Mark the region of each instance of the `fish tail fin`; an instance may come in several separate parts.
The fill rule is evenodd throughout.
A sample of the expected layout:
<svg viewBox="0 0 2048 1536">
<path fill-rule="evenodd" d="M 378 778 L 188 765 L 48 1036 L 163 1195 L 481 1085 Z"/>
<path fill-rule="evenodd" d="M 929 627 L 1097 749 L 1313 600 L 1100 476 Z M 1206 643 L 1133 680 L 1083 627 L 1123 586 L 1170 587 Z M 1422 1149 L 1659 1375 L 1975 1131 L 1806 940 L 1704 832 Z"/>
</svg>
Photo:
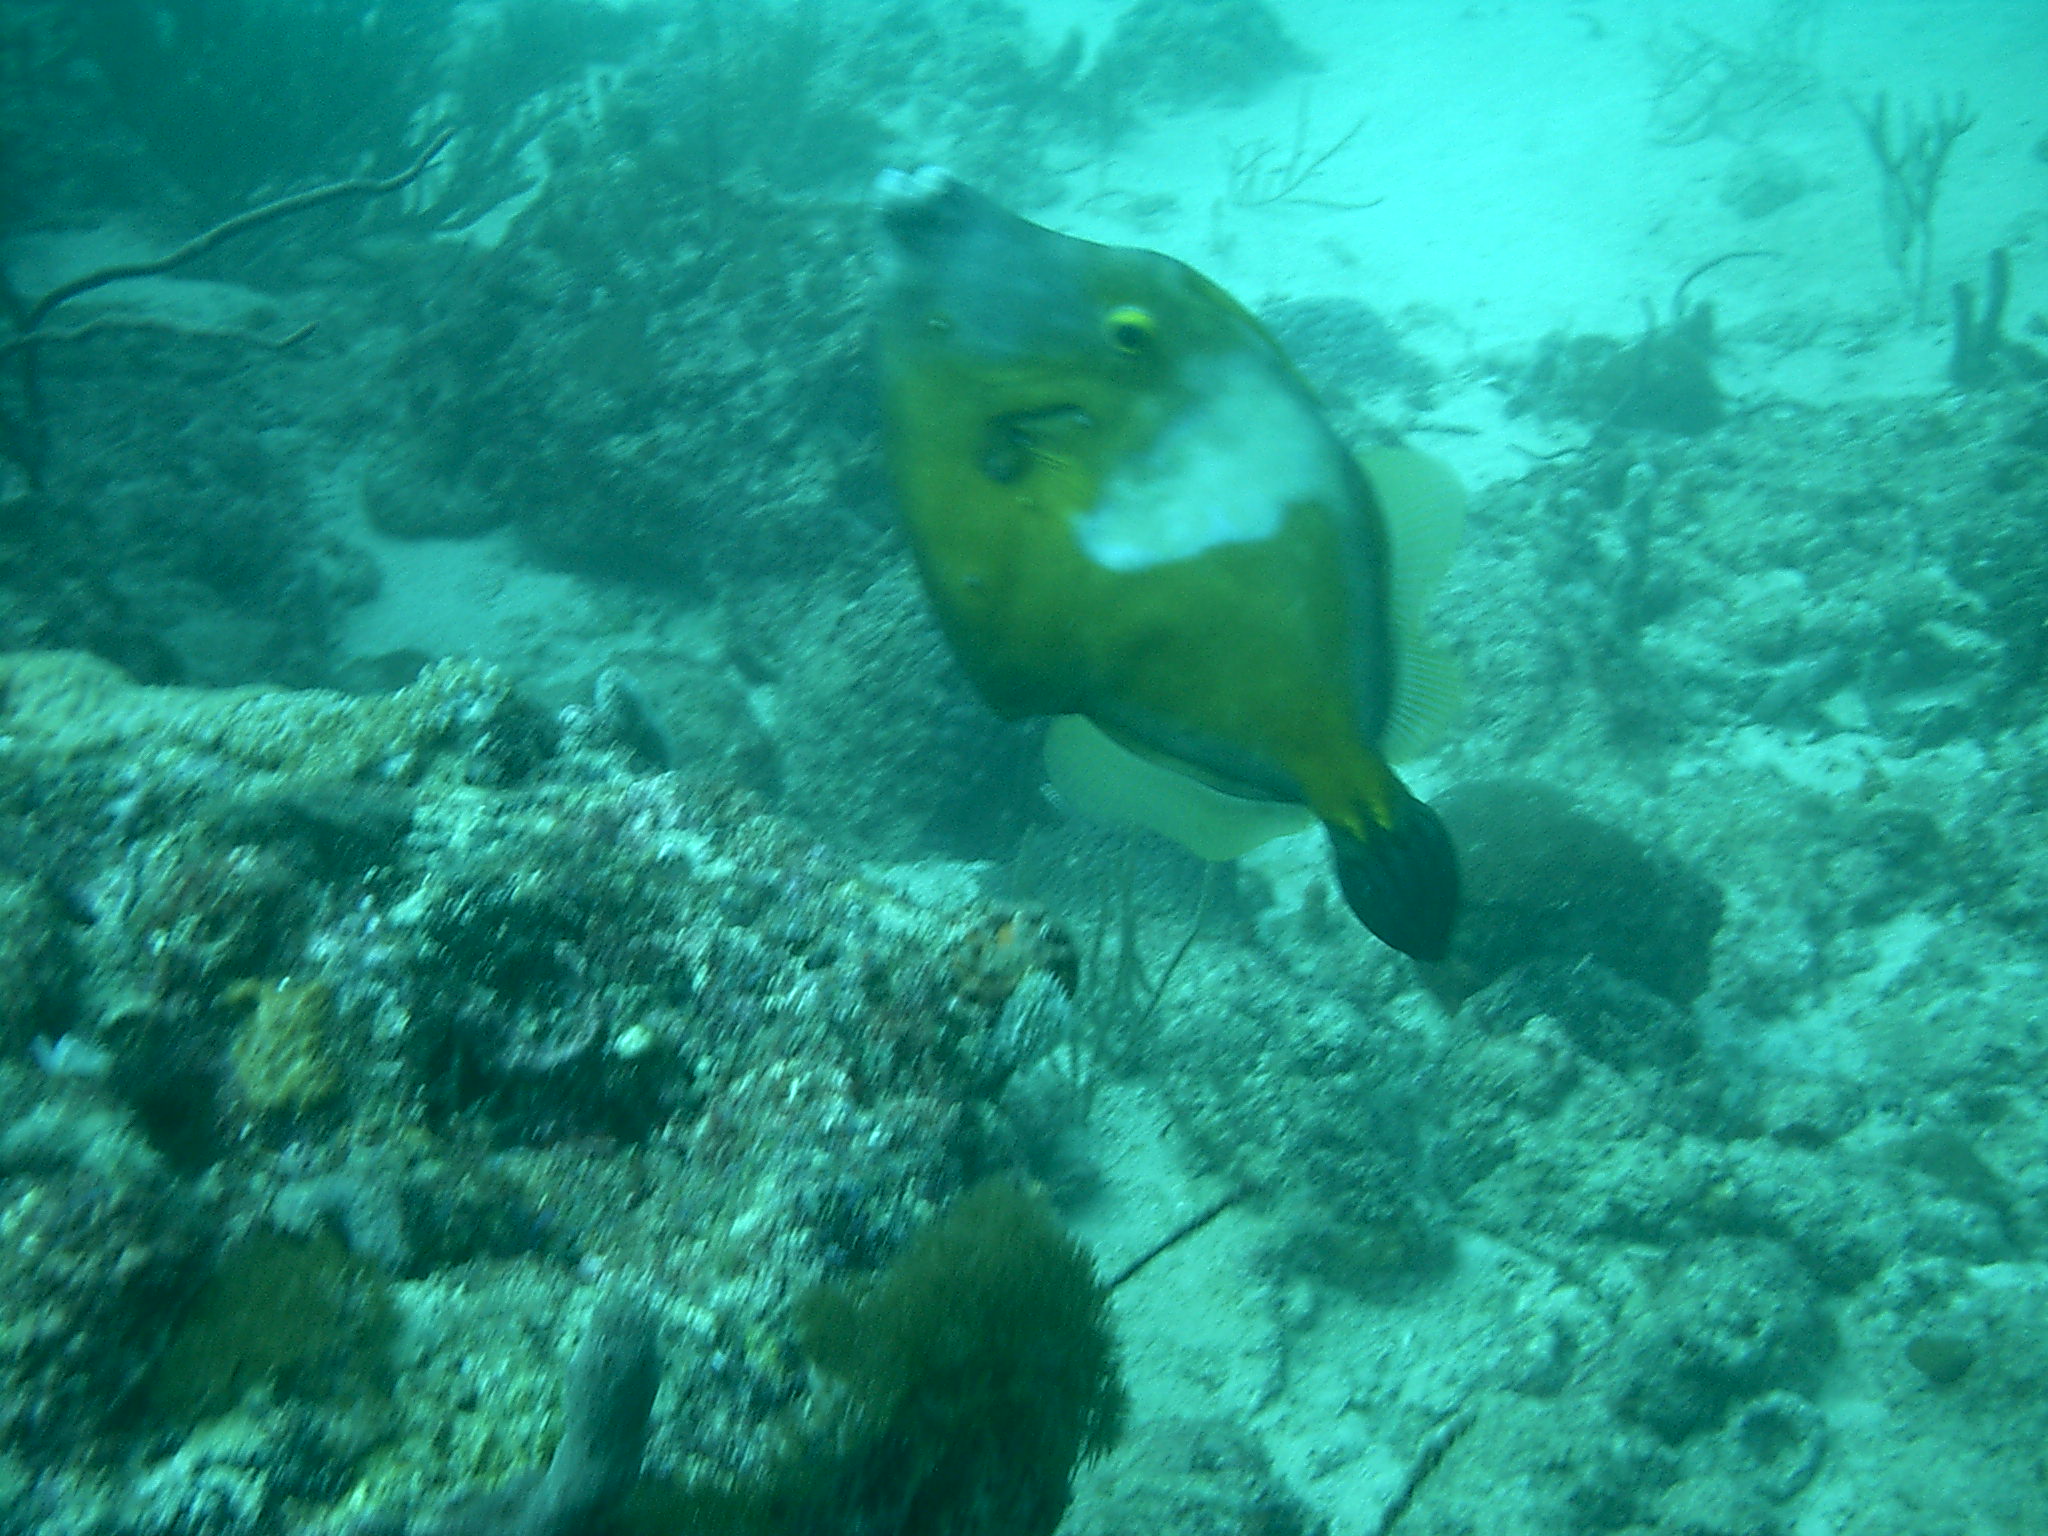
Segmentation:
<svg viewBox="0 0 2048 1536">
<path fill-rule="evenodd" d="M 1369 931 L 1392 948 L 1423 961 L 1441 960 L 1447 951 L 1459 896 L 1458 868 L 1452 843 L 1438 815 L 1419 799 L 1399 791 L 1393 800 L 1391 824 L 1383 827 L 1369 820 L 1363 837 L 1335 824 L 1327 824 L 1338 881 L 1348 906 Z"/>
</svg>

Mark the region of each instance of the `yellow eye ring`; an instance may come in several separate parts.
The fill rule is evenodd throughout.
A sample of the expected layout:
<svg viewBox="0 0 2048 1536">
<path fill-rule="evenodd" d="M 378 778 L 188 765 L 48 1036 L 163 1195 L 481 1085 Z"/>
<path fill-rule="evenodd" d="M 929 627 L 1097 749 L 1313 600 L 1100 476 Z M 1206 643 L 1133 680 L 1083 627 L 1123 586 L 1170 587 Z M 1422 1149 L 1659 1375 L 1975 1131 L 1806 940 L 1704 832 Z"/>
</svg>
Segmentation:
<svg viewBox="0 0 2048 1536">
<path fill-rule="evenodd" d="M 1119 306 L 1108 313 L 1104 321 L 1104 333 L 1113 348 L 1128 355 L 1137 355 L 1148 349 L 1157 335 L 1157 323 L 1150 311 L 1134 306 Z"/>
</svg>

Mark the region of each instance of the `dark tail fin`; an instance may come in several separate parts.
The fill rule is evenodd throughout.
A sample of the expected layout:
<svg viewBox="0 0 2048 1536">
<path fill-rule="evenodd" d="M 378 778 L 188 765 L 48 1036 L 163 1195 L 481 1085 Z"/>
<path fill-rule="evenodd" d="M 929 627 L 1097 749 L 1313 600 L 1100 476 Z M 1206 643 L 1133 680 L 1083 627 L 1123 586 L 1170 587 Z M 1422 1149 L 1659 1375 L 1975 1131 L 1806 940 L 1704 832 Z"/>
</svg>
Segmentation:
<svg viewBox="0 0 2048 1536">
<path fill-rule="evenodd" d="M 1372 828 L 1370 838 L 1362 841 L 1337 828 L 1328 827 L 1339 884 L 1349 906 L 1367 929 L 1392 948 L 1424 961 L 1441 960 L 1446 953 L 1459 898 L 1458 872 L 1454 849 L 1439 817 L 1420 800 L 1401 794 L 1390 829 Z"/>
</svg>

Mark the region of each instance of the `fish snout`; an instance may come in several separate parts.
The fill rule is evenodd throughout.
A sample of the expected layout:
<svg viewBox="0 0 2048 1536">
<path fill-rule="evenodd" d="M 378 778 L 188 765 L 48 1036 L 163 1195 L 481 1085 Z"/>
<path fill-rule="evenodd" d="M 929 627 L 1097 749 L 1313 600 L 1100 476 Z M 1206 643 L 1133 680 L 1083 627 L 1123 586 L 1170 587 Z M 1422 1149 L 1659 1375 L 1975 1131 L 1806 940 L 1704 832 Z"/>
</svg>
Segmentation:
<svg viewBox="0 0 2048 1536">
<path fill-rule="evenodd" d="M 879 225 L 876 308 L 885 325 L 929 339 L 943 334 L 958 353 L 1011 360 L 1048 347 L 1048 320 L 1056 330 L 1069 317 L 1082 314 L 1092 326 L 1093 308 L 1077 282 L 1075 252 L 1093 248 L 1041 228 L 1002 207 L 943 168 L 929 164 L 913 170 L 887 169 L 875 178 L 870 199 Z"/>
<path fill-rule="evenodd" d="M 886 220 L 902 210 L 913 209 L 942 197 L 961 184 L 948 170 L 936 165 L 926 164 L 909 171 L 888 167 L 879 172 L 871 186 L 870 201 Z"/>
<path fill-rule="evenodd" d="M 930 259 L 952 239 L 956 239 L 971 213 L 974 195 L 966 185 L 943 167 L 926 164 L 908 172 L 893 167 L 881 171 L 872 185 L 870 201 L 877 214 L 887 250 L 900 260 Z"/>
</svg>

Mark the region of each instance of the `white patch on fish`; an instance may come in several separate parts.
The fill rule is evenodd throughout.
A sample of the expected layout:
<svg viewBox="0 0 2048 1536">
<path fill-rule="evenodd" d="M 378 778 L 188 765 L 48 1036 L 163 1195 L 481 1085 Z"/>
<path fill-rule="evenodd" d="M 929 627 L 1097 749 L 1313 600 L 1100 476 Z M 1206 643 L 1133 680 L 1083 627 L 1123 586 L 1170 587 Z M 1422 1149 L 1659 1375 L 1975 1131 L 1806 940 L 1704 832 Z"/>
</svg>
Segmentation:
<svg viewBox="0 0 2048 1536">
<path fill-rule="evenodd" d="M 1312 415 L 1256 361 L 1226 356 L 1189 370 L 1190 404 L 1165 427 L 1146 451 L 1123 462 L 1104 483 L 1097 503 L 1075 521 L 1076 537 L 1084 553 L 1097 565 L 1111 571 L 1133 571 L 1192 558 L 1216 547 L 1267 539 L 1279 532 L 1289 506 L 1311 501 L 1338 507 L 1347 498 L 1344 471 Z"/>
</svg>

